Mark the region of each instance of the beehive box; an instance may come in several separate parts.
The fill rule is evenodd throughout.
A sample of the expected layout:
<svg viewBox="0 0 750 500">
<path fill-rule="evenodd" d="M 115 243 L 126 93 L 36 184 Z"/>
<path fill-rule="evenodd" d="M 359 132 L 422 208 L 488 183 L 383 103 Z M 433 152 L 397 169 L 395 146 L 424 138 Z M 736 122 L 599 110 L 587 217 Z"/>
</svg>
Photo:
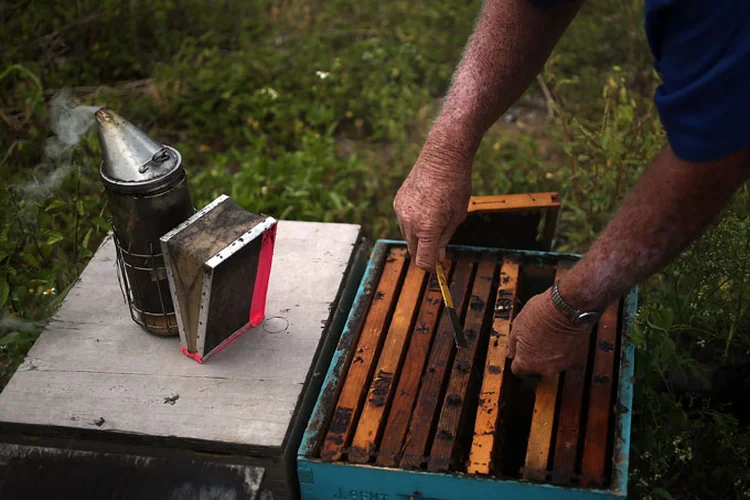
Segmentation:
<svg viewBox="0 0 750 500">
<path fill-rule="evenodd" d="M 459 226 L 450 241 L 451 244 L 503 248 L 549 251 L 552 247 L 554 240 L 561 207 L 561 203 L 557 192 L 540 192 L 498 195 L 471 196 L 465 221 Z"/>
<path fill-rule="evenodd" d="M 626 498 L 632 393 L 633 347 L 625 335 L 636 309 L 637 290 L 610 307 L 588 340 L 590 347 L 586 362 L 554 377 L 522 378 L 512 376 L 505 351 L 513 318 L 528 298 L 547 289 L 580 257 L 575 255 L 462 246 L 449 247 L 451 291 L 462 319 L 469 347 L 456 349 L 435 278 L 418 269 L 410 259 L 403 242 L 379 240 L 375 246 L 298 453 L 298 475 L 303 499 L 439 499 L 493 497 L 518 498 Z"/>
</svg>

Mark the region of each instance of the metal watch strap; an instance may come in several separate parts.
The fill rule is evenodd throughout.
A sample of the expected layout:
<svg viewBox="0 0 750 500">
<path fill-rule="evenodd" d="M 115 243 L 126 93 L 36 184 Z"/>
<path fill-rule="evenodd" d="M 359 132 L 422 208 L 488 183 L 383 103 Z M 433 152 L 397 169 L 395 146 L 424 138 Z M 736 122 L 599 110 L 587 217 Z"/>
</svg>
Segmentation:
<svg viewBox="0 0 750 500">
<path fill-rule="evenodd" d="M 559 293 L 558 285 L 560 281 L 555 281 L 552 287 L 551 294 L 551 298 L 554 305 L 569 318 L 572 322 L 577 322 L 579 317 L 582 313 L 582 312 L 566 303 L 562 298 Z"/>
</svg>

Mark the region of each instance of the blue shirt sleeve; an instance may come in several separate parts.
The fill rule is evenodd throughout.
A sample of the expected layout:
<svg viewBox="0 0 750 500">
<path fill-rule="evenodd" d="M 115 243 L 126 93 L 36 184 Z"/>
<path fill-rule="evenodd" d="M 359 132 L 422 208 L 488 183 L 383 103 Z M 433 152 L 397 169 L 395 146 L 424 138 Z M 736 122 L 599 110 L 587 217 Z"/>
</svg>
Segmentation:
<svg viewBox="0 0 750 500">
<path fill-rule="evenodd" d="M 663 79 L 655 94 L 655 103 L 673 151 L 681 160 L 697 162 L 711 161 L 750 146 L 750 88 L 750 0 L 646 0 L 646 32 L 655 60 L 655 66 Z"/>
</svg>

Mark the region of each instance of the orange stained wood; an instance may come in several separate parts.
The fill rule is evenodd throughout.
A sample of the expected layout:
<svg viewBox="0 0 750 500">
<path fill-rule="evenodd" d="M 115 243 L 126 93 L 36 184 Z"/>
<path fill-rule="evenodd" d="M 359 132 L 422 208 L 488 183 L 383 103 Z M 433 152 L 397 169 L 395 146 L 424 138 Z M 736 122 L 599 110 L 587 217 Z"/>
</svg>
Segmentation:
<svg viewBox="0 0 750 500">
<path fill-rule="evenodd" d="M 471 474 L 481 474 L 486 475 L 490 473 L 498 437 L 496 432 L 500 416 L 501 396 L 506 383 L 504 371 L 508 338 L 515 309 L 519 271 L 518 263 L 506 257 L 502 265 L 492 327 L 483 374 L 479 400 L 467 472 Z"/>
<path fill-rule="evenodd" d="M 570 482 L 574 474 L 581 436 L 581 419 L 584 396 L 585 378 L 587 362 L 585 358 L 566 371 L 563 386 L 559 413 L 552 472 L 552 482 L 560 484 L 566 484 Z M 590 334 L 581 339 L 587 346 L 590 342 Z"/>
<path fill-rule="evenodd" d="M 414 411 L 400 464 L 402 468 L 413 469 L 421 466 L 422 458 L 426 452 L 432 428 L 435 423 L 437 411 L 441 401 L 442 391 L 455 346 L 453 332 L 448 313 L 444 308 L 424 375 Z M 456 264 L 450 291 L 457 311 L 460 316 L 466 302 L 470 286 L 470 281 L 474 266 L 474 257 L 470 254 L 463 254 Z"/>
<path fill-rule="evenodd" d="M 419 302 L 426 273 L 417 267 L 413 258 L 406 275 L 375 371 L 374 377 L 348 453 L 348 461 L 356 463 L 367 463 L 374 452 L 377 440 L 384 423 L 384 415 L 393 395 L 395 374 L 399 373 L 405 349 Z"/>
<path fill-rule="evenodd" d="M 560 378 L 560 374 L 549 376 L 544 376 L 537 383 L 534 407 L 523 475 L 524 479 L 536 480 L 540 481 L 545 479 L 552 443 L 552 433 L 555 417 L 555 412 Z M 569 261 L 559 261 L 555 278 L 558 281 L 562 276 L 573 264 Z"/>
<path fill-rule="evenodd" d="M 422 374 L 427 361 L 430 347 L 434 338 L 442 306 L 442 297 L 436 276 L 433 272 L 429 278 L 427 287 L 424 293 L 407 351 L 383 434 L 377 454 L 376 463 L 381 466 L 394 467 L 398 464 L 410 420 L 414 406 Z M 453 268 L 450 254 L 445 262 L 446 273 L 450 276 Z"/>
<path fill-rule="evenodd" d="M 407 250 L 402 247 L 394 247 L 389 251 L 355 350 L 353 354 L 329 429 L 321 448 L 321 459 L 328 461 L 340 460 L 344 450 L 350 443 L 358 417 L 372 374 L 384 337 L 384 330 L 398 295 L 397 288 L 405 265 Z"/>
<path fill-rule="evenodd" d="M 606 311 L 598 324 L 592 374 L 588 413 L 582 461 L 581 479 L 584 485 L 592 486 L 604 484 L 605 479 L 605 470 L 609 425 L 611 416 L 613 412 L 612 389 L 615 367 L 615 357 L 617 338 L 619 303 L 614 303 Z"/>
<path fill-rule="evenodd" d="M 481 212 L 490 212 L 550 209 L 560 207 L 560 201 L 557 192 L 545 192 L 541 193 L 516 194 L 504 195 L 482 196 L 474 196 L 470 198 L 468 213 Z"/>
<path fill-rule="evenodd" d="M 482 340 L 483 323 L 487 315 L 494 277 L 497 263 L 488 256 L 479 263 L 464 323 L 464 329 L 468 346 L 457 350 L 431 451 L 427 470 L 441 472 L 461 467 L 467 450 L 459 450 L 459 434 L 463 429 L 467 412 L 470 384 L 477 377 L 472 377 L 475 371 L 475 363 L 478 345 Z"/>
</svg>

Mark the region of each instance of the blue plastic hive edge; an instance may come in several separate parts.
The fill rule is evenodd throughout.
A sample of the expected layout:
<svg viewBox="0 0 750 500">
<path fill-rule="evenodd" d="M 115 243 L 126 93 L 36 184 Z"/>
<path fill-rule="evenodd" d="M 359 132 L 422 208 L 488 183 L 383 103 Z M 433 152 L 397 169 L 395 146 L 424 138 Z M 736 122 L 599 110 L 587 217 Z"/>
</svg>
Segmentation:
<svg viewBox="0 0 750 500">
<path fill-rule="evenodd" d="M 439 500 L 487 497 L 517 498 L 522 497 L 526 500 L 547 499 L 607 499 L 627 497 L 632 411 L 634 363 L 634 346 L 628 334 L 636 315 L 638 287 L 634 288 L 624 299 L 622 328 L 623 339 L 620 357 L 616 420 L 612 462 L 612 476 L 609 489 L 586 489 L 457 474 L 411 471 L 345 463 L 331 463 L 312 458 L 331 406 L 335 401 L 336 393 L 350 346 L 354 343 L 362 313 L 369 303 L 370 295 L 377 282 L 388 247 L 392 245 L 404 245 L 405 241 L 380 239 L 376 241 L 317 400 L 298 450 L 297 465 L 302 498 L 309 500 L 326 499 L 345 500 Z M 449 249 L 555 258 L 579 259 L 583 255 L 540 251 L 451 245 Z"/>
<path fill-rule="evenodd" d="M 619 378 L 615 440 L 613 454 L 613 468 L 612 489 L 626 498 L 629 472 L 629 460 L 633 404 L 633 390 L 635 354 L 635 347 L 629 335 L 637 313 L 638 303 L 638 287 L 636 286 L 624 299 L 623 310 L 622 341 L 619 372 Z"/>
</svg>

